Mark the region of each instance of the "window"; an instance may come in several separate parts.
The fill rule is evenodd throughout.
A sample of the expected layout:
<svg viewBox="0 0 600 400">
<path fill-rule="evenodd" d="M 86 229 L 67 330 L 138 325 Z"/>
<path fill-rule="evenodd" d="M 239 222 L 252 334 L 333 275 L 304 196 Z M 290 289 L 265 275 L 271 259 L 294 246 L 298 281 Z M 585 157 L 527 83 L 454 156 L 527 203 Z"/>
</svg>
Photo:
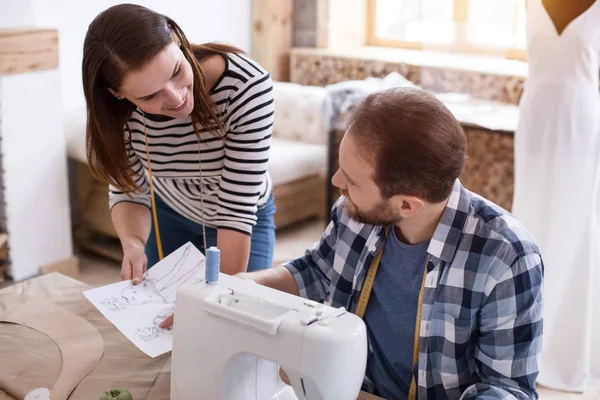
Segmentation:
<svg viewBox="0 0 600 400">
<path fill-rule="evenodd" d="M 470 53 L 480 53 L 500 55 L 510 58 L 525 59 L 525 0 L 369 0 L 367 44 L 371 45 L 420 49 L 431 49 Z"/>
</svg>

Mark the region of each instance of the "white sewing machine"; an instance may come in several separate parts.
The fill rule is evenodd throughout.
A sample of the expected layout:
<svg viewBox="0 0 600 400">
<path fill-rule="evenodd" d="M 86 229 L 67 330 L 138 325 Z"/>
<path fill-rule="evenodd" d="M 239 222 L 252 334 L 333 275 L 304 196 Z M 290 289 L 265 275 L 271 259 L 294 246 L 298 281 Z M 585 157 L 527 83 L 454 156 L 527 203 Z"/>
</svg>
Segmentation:
<svg viewBox="0 0 600 400">
<path fill-rule="evenodd" d="M 254 282 L 220 274 L 217 282 L 207 284 L 202 277 L 198 282 L 184 286 L 177 294 L 171 368 L 171 400 L 201 400 L 295 400 L 299 399 L 322 400 L 357 400 L 366 368 L 367 350 L 366 328 L 362 320 L 352 313 L 313 302 L 259 285 Z M 280 378 L 279 365 L 288 374 L 291 386 L 286 385 Z"/>
</svg>

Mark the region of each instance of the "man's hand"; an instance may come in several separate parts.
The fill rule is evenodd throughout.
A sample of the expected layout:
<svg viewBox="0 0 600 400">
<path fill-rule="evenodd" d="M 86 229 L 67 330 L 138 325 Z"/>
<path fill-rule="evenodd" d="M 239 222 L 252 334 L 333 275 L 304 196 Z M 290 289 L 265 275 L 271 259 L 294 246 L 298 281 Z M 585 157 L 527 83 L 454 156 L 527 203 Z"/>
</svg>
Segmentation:
<svg viewBox="0 0 600 400">
<path fill-rule="evenodd" d="M 172 314 L 162 322 L 159 324 L 160 328 L 166 329 L 172 326 L 174 322 L 174 314 Z"/>
</svg>

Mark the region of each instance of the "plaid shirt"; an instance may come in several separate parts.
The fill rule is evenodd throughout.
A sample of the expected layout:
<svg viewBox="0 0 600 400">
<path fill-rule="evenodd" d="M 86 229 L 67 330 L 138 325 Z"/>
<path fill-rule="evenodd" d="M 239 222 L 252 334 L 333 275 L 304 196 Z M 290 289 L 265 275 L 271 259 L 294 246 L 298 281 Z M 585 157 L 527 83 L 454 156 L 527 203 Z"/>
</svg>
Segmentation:
<svg viewBox="0 0 600 400">
<path fill-rule="evenodd" d="M 490 202 L 470 192 L 457 180 L 445 211 L 428 247 L 428 262 L 422 310 L 418 364 L 415 369 L 418 399 L 537 399 L 536 382 L 542 335 L 542 299 L 543 265 L 538 248 L 524 228 L 513 216 Z M 333 207 L 332 220 L 318 243 L 302 257 L 285 265 L 292 273 L 298 285 L 301 296 L 321 302 L 328 301 L 335 307 L 345 307 L 354 313 L 368 267 L 385 242 L 385 230 L 380 226 L 364 225 L 350 219 L 344 209 L 342 197 Z"/>
</svg>

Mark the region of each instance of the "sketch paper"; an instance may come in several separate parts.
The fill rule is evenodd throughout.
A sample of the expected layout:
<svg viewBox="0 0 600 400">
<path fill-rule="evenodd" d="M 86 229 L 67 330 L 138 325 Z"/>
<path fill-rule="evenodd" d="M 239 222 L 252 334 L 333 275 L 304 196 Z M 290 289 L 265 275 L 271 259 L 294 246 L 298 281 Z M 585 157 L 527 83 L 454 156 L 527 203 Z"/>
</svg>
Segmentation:
<svg viewBox="0 0 600 400">
<path fill-rule="evenodd" d="M 176 292 L 183 284 L 196 279 L 204 273 L 205 256 L 192 244 L 188 242 L 156 264 L 145 273 L 142 282 L 137 285 L 133 285 L 131 280 L 119 282 L 83 292 L 87 299 L 112 323 L 130 340 L 141 350 L 150 356 L 155 357 L 172 350 L 172 329 L 163 329 L 159 327 L 160 323 L 173 312 Z"/>
</svg>

